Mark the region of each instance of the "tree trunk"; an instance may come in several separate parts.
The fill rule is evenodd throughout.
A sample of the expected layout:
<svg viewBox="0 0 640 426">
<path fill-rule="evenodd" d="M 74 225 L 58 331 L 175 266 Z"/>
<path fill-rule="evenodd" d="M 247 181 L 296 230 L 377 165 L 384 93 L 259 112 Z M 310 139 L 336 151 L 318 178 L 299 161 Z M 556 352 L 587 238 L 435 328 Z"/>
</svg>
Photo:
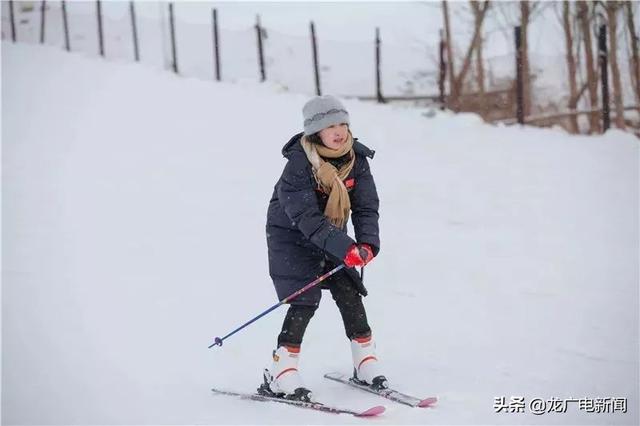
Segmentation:
<svg viewBox="0 0 640 426">
<path fill-rule="evenodd" d="M 485 85 L 483 57 L 482 53 L 483 45 L 483 39 L 480 35 L 476 51 L 476 76 L 479 95 L 480 95 L 484 104 Z M 471 0 L 470 2 L 474 15 L 475 24 L 477 27 L 478 23 L 480 14 L 480 4 L 476 1 Z"/>
<path fill-rule="evenodd" d="M 615 110 L 615 126 L 621 129 L 625 129 L 623 102 L 623 98 L 619 68 L 617 58 L 617 17 L 620 4 L 616 1 L 610 1 L 606 3 L 609 38 L 609 60 L 611 68 L 611 73 L 613 85 L 613 98 Z"/>
<path fill-rule="evenodd" d="M 576 79 L 576 64 L 573 52 L 573 37 L 571 32 L 570 3 L 566 0 L 563 3 L 563 24 L 565 36 L 566 52 L 566 57 L 570 94 L 568 103 L 568 107 L 571 111 L 577 109 L 578 94 Z M 570 129 L 572 133 L 578 133 L 577 115 L 572 115 L 569 117 Z"/>
<path fill-rule="evenodd" d="M 530 69 L 528 53 L 528 36 L 527 38 L 530 13 L 530 7 L 529 0 L 524 0 L 520 2 L 521 20 L 521 38 L 523 83 L 524 113 L 525 117 L 531 114 L 531 86 Z"/>
<path fill-rule="evenodd" d="M 632 67 L 631 77 L 632 83 L 635 79 L 634 91 L 636 99 L 636 104 L 640 106 L 640 63 L 638 43 L 638 35 L 636 32 L 632 7 L 632 3 L 629 1 L 625 2 L 627 14 L 627 25 L 631 41 L 632 59 L 631 63 Z"/>
<path fill-rule="evenodd" d="M 448 105 L 451 109 L 451 105 L 457 103 L 457 98 L 458 94 L 454 92 L 455 80 L 454 63 L 454 59 L 452 51 L 452 43 L 448 7 L 447 1 L 443 0 L 442 3 L 443 16 L 445 29 L 445 43 L 447 54 L 447 66 L 449 85 L 449 90 Z"/>
<path fill-rule="evenodd" d="M 584 1 L 577 2 L 578 10 L 578 17 L 580 24 L 585 46 L 585 51 L 587 78 L 590 101 L 590 107 L 593 111 L 598 109 L 598 98 L 597 89 L 598 85 L 594 63 L 592 40 L 590 25 L 591 21 L 588 3 Z M 600 133 L 600 126 L 598 112 L 596 111 L 590 114 L 590 133 Z"/>
<path fill-rule="evenodd" d="M 462 89 L 463 82 L 470 67 L 472 56 L 475 49 L 477 49 L 478 43 L 481 36 L 482 24 L 489 5 L 489 1 L 485 0 L 476 21 L 472 41 L 466 53 L 462 68 L 459 74 L 455 79 L 454 88 L 455 93 L 460 94 Z"/>
<path fill-rule="evenodd" d="M 482 38 L 480 38 L 477 48 L 476 53 L 477 82 L 478 88 L 479 93 L 482 98 L 484 98 L 485 91 L 485 85 L 484 68 L 482 50 Z"/>
</svg>

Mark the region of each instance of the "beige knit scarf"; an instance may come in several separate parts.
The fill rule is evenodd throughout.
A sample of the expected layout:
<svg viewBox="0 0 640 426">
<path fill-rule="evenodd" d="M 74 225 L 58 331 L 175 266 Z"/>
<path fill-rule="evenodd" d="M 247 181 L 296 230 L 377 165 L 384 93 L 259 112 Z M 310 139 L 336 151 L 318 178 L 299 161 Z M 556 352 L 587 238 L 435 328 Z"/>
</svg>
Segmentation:
<svg viewBox="0 0 640 426">
<path fill-rule="evenodd" d="M 350 201 L 347 189 L 343 182 L 352 170 L 355 162 L 355 154 L 353 150 L 353 139 L 350 131 L 344 144 L 340 150 L 333 150 L 322 145 L 315 144 L 310 142 L 303 136 L 301 139 L 301 144 L 311 165 L 315 179 L 321 189 L 329 195 L 324 214 L 329 219 L 331 223 L 340 228 L 344 226 L 348 219 L 351 207 Z M 350 153 L 350 161 L 339 169 L 333 166 L 330 162 L 326 161 L 322 158 L 338 158 L 348 153 Z"/>
</svg>

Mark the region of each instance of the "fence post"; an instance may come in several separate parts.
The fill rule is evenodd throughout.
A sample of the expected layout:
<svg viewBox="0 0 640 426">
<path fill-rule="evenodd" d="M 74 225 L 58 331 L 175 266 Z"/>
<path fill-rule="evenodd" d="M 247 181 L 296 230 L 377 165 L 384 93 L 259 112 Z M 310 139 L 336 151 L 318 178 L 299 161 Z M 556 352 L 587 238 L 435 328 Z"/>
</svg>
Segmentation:
<svg viewBox="0 0 640 426">
<path fill-rule="evenodd" d="M 42 0 L 41 3 L 41 11 L 40 9 L 41 15 L 40 38 L 40 43 L 44 45 L 45 39 L 45 24 L 46 4 L 46 0 Z"/>
<path fill-rule="evenodd" d="M 63 0 L 61 1 L 62 13 L 63 23 L 63 27 L 65 38 L 65 49 L 70 52 L 69 28 L 68 23 L 67 9 L 66 6 L 66 2 L 67 1 Z"/>
<path fill-rule="evenodd" d="M 217 10 L 215 7 L 213 10 L 213 35 L 214 57 L 215 75 L 216 81 L 221 81 L 220 65 L 219 46 L 219 36 L 218 27 Z"/>
<path fill-rule="evenodd" d="M 446 76 L 445 49 L 445 43 L 443 37 L 443 32 L 441 28 L 440 32 L 439 53 L 439 88 L 439 95 L 440 109 L 443 110 L 445 109 L 445 90 L 444 88 Z"/>
<path fill-rule="evenodd" d="M 103 25 L 102 24 L 102 13 L 101 0 L 96 0 L 97 19 L 98 29 L 99 54 L 103 57 L 105 56 L 104 51 Z"/>
<path fill-rule="evenodd" d="M 381 68 L 380 70 L 381 56 L 380 47 L 381 43 L 379 27 L 376 27 L 376 37 L 375 41 L 376 51 L 376 88 L 377 102 L 381 103 L 385 103 L 382 93 L 381 88 Z"/>
<path fill-rule="evenodd" d="M 521 34 L 521 27 L 517 25 L 514 29 L 516 54 L 516 113 L 517 121 L 520 125 L 524 124 L 523 91 L 523 64 L 522 57 Z"/>
<path fill-rule="evenodd" d="M 172 54 L 173 62 L 172 67 L 173 65 L 173 70 L 177 75 L 179 72 L 178 68 L 177 53 L 175 33 L 174 10 L 174 3 L 170 1 L 169 6 L 170 30 L 171 38 Z"/>
<path fill-rule="evenodd" d="M 318 54 L 317 43 L 316 39 L 315 26 L 313 21 L 311 21 L 310 24 L 311 37 L 313 56 L 315 77 L 316 93 L 319 96 L 321 96 L 321 89 L 319 69 Z"/>
<path fill-rule="evenodd" d="M 135 10 L 134 1 L 132 0 L 129 2 L 130 8 L 130 12 L 132 27 L 132 35 L 134 51 L 134 57 L 136 62 L 139 62 L 140 59 L 139 54 L 139 47 L 138 42 L 137 27 Z"/>
<path fill-rule="evenodd" d="M 609 98 L 608 75 L 607 39 L 606 31 L 607 33 L 606 25 L 602 24 L 599 28 L 599 36 L 598 47 L 600 71 L 601 77 L 602 99 L 602 111 L 603 133 L 610 128 L 610 111 Z"/>
<path fill-rule="evenodd" d="M 14 6 L 14 2 L 15 1 L 11 0 L 9 1 L 10 15 L 10 22 L 11 26 L 12 42 L 15 43 L 16 41 L 16 34 L 15 17 Z"/>
<path fill-rule="evenodd" d="M 261 75 L 261 82 L 266 81 L 266 76 L 264 62 L 263 48 L 262 37 L 262 30 L 260 22 L 260 16 L 256 14 L 256 25 L 255 25 L 257 37 L 259 64 Z"/>
</svg>

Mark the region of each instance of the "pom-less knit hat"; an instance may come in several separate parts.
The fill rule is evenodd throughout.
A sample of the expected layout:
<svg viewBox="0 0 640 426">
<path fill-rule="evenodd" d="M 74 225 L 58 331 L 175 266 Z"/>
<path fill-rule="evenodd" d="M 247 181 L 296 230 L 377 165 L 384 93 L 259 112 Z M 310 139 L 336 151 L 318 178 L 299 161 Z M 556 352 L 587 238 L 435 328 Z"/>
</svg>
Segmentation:
<svg viewBox="0 0 640 426">
<path fill-rule="evenodd" d="M 335 97 L 331 95 L 326 95 L 322 96 L 317 96 L 308 101 L 303 107 L 304 127 L 304 134 L 308 136 L 333 125 L 344 123 L 349 124 L 349 115 L 343 104 Z"/>
</svg>

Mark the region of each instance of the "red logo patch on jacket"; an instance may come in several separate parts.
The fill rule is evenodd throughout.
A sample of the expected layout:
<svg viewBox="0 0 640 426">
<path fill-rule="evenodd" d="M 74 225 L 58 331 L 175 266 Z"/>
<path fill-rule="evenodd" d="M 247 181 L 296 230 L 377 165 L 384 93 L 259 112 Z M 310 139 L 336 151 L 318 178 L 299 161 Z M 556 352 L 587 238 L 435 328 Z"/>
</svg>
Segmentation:
<svg viewBox="0 0 640 426">
<path fill-rule="evenodd" d="M 343 182 L 348 191 L 349 191 L 354 188 L 356 183 L 355 178 L 351 178 L 344 181 Z M 316 191 L 320 192 L 326 195 L 326 193 L 319 184 L 316 188 Z"/>
<path fill-rule="evenodd" d="M 351 178 L 344 181 L 344 183 L 347 189 L 350 189 L 354 187 L 355 185 L 355 178 Z"/>
</svg>

